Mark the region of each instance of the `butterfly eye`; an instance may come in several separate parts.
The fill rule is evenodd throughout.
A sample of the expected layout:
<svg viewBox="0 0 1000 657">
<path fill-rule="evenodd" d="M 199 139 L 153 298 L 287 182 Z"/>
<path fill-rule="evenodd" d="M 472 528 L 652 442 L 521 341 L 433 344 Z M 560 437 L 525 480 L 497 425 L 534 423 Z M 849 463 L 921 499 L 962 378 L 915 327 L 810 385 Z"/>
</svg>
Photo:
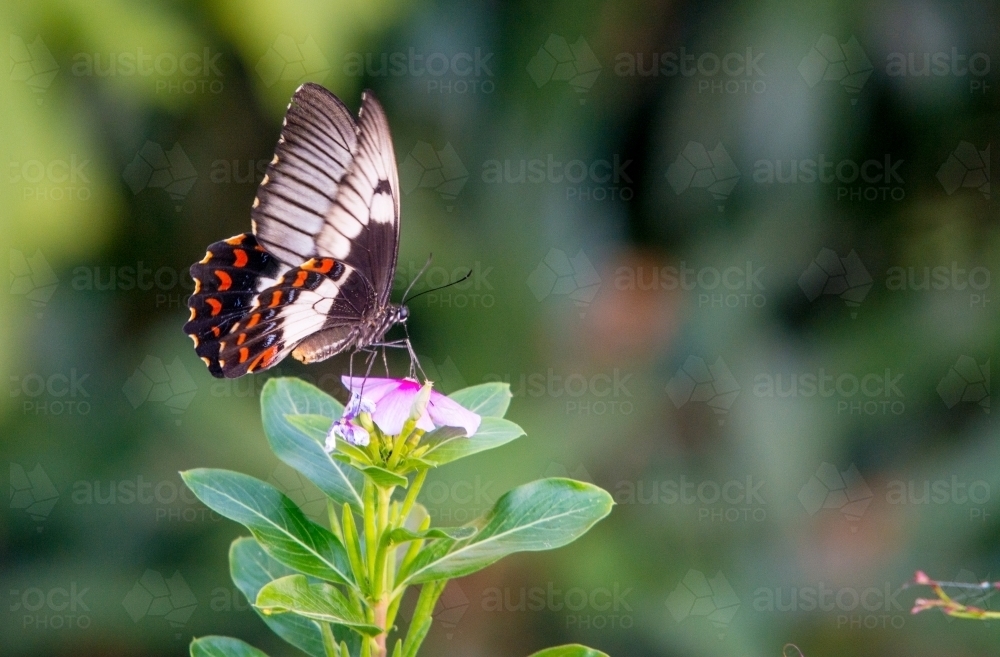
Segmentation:
<svg viewBox="0 0 1000 657">
<path fill-rule="evenodd" d="M 409 310 L 407 306 L 400 306 L 397 312 L 397 322 L 401 323 L 406 322 L 409 316 Z"/>
</svg>

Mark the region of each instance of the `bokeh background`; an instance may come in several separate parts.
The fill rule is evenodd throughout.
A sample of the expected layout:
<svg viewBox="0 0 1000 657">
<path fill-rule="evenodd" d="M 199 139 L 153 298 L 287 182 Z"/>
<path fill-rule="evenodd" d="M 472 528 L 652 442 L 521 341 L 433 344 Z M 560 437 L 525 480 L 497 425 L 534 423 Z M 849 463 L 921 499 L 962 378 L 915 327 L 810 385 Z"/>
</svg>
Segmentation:
<svg viewBox="0 0 1000 657">
<path fill-rule="evenodd" d="M 302 375 L 339 397 L 343 359 L 308 368 L 289 362 L 266 374 L 222 382 L 211 379 L 183 332 L 189 267 L 211 242 L 249 229 L 249 208 L 293 89 L 303 81 L 319 81 L 356 108 L 363 88 L 374 88 L 389 115 L 405 194 L 396 300 L 432 251 L 434 261 L 418 292 L 473 270 L 468 282 L 414 300 L 410 334 L 430 376 L 446 391 L 488 380 L 509 380 L 515 395 L 510 414 L 528 433 L 512 445 L 435 471 L 422 500 L 446 525 L 474 518 L 511 486 L 544 476 L 569 475 L 607 487 L 619 502 L 610 517 L 576 543 L 554 552 L 516 556 L 449 586 L 424 651 L 440 655 L 522 655 L 559 642 L 579 641 L 618 655 L 777 657 L 790 642 L 804 655 L 955 656 L 996 654 L 995 625 L 908 613 L 920 590 L 902 588 L 918 568 L 939 579 L 971 582 L 1000 575 L 1000 448 L 991 407 L 991 366 L 1000 327 L 998 220 L 991 180 L 998 116 L 998 9 L 986 2 L 329 2 L 48 0 L 0 4 L 5 71 L 0 76 L 0 257 L 5 275 L 0 320 L 0 461 L 11 501 L 0 506 L 1 652 L 11 655 L 182 655 L 192 635 L 235 635 L 275 655 L 291 654 L 256 617 L 228 579 L 226 548 L 242 528 L 213 516 L 182 489 L 177 471 L 198 466 L 235 468 L 276 484 L 317 515 L 320 495 L 266 450 L 257 406 L 260 387 L 270 375 Z M 989 608 L 989 592 L 970 599 Z"/>
</svg>

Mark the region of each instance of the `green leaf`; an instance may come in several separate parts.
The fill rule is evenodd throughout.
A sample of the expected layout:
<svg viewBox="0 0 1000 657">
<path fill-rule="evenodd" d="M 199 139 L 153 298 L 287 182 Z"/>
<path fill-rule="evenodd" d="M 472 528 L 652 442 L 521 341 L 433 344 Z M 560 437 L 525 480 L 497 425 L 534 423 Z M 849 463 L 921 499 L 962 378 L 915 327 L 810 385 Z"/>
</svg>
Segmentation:
<svg viewBox="0 0 1000 657">
<path fill-rule="evenodd" d="M 230 571 L 233 582 L 251 604 L 256 601 L 259 590 L 270 581 L 295 573 L 295 571 L 269 556 L 252 537 L 243 537 L 235 540 L 231 545 L 229 555 Z M 314 657 L 326 657 L 321 633 L 317 624 L 306 618 L 290 614 L 278 615 L 266 615 L 254 607 L 255 611 L 274 632 L 285 641 Z M 342 630 L 341 634 L 354 634 Z"/>
<path fill-rule="evenodd" d="M 523 435 L 524 431 L 517 425 L 505 419 L 494 417 L 483 417 L 478 431 L 472 438 L 465 437 L 462 428 L 442 427 L 426 434 L 423 438 L 421 444 L 430 446 L 428 450 L 420 455 L 420 459 L 439 465 L 445 464 L 467 456 L 501 446 Z"/>
<path fill-rule="evenodd" d="M 432 528 L 422 531 L 413 531 L 404 527 L 398 528 L 392 531 L 389 536 L 391 543 L 396 544 L 414 540 L 444 538 L 458 540 L 471 538 L 477 531 L 475 527 L 467 526 L 459 527 Z"/>
<path fill-rule="evenodd" d="M 383 487 L 388 487 L 392 486 L 406 488 L 409 484 L 408 478 L 377 466 L 367 466 L 360 469 L 373 483 Z"/>
<path fill-rule="evenodd" d="M 451 540 L 438 540 L 424 548 L 400 579 L 407 585 L 464 576 L 481 569 L 512 553 L 553 549 L 572 542 L 610 512 L 613 502 L 610 494 L 596 486 L 563 478 L 549 478 L 522 485 L 501 496 L 489 512 L 469 525 L 479 530 L 472 538 L 459 541 Z"/>
<path fill-rule="evenodd" d="M 307 519 L 295 503 L 275 488 L 250 476 L 226 470 L 196 469 L 181 473 L 186 484 L 204 504 L 222 515 L 247 527 L 265 550 L 276 559 L 301 572 L 334 582 L 355 585 L 345 549 L 336 536 L 326 529 Z"/>
<path fill-rule="evenodd" d="M 330 424 L 343 413 L 343 406 L 335 399 L 316 387 L 294 378 L 275 378 L 267 381 L 261 393 L 261 401 L 264 430 L 272 451 L 284 462 L 300 472 L 339 505 L 346 502 L 359 511 L 363 506 L 361 497 L 362 477 L 356 471 L 333 460 L 323 447 Z"/>
<path fill-rule="evenodd" d="M 512 397 L 509 384 L 501 382 L 491 382 L 465 388 L 452 393 L 449 397 L 464 407 L 484 417 L 503 418 L 508 408 Z"/>
<path fill-rule="evenodd" d="M 207 636 L 193 640 L 190 646 L 190 657 L 268 657 L 265 653 L 238 639 L 221 636 Z"/>
<path fill-rule="evenodd" d="M 325 583 L 311 584 L 304 575 L 296 574 L 277 579 L 264 586 L 258 594 L 255 605 L 266 614 L 289 612 L 318 621 L 343 625 L 373 637 L 381 632 L 380 628 L 367 622 L 362 610 L 353 606 L 343 594 L 332 585 Z"/>
<path fill-rule="evenodd" d="M 578 644 L 569 644 L 561 646 L 548 648 L 532 654 L 530 657 L 609 657 L 606 653 Z"/>
</svg>

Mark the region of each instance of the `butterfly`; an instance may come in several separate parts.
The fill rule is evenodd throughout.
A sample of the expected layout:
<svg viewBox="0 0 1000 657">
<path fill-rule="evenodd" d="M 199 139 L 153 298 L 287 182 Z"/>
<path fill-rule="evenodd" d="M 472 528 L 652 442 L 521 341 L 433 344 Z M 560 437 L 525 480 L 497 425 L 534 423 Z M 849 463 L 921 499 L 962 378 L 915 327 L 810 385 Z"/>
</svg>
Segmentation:
<svg viewBox="0 0 1000 657">
<path fill-rule="evenodd" d="M 184 328 L 213 377 L 233 378 L 268 369 L 289 355 L 304 363 L 317 362 L 348 350 L 365 350 L 380 344 L 389 329 L 408 320 L 407 307 L 389 300 L 398 255 L 400 210 L 398 173 L 386 114 L 371 91 L 364 92 L 357 121 L 341 100 L 321 86 L 307 82 L 296 90 L 288 107 L 276 149 L 251 206 L 251 231 L 210 245 L 204 258 L 189 268 L 196 287 L 188 302 L 191 314 Z"/>
</svg>

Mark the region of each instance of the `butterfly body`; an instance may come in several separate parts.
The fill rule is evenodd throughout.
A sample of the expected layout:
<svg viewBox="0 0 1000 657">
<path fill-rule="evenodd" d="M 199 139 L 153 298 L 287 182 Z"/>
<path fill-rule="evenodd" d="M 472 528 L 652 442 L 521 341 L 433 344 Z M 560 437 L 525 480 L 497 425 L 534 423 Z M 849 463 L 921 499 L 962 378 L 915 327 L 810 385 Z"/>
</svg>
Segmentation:
<svg viewBox="0 0 1000 657">
<path fill-rule="evenodd" d="M 189 301 L 191 317 L 185 328 L 213 376 L 231 378 L 273 367 L 289 354 L 304 363 L 316 362 L 345 351 L 363 349 L 381 342 L 390 328 L 408 318 L 406 307 L 389 302 L 398 253 L 399 225 L 399 184 L 391 139 L 384 111 L 371 93 L 365 92 L 357 121 L 335 95 L 316 84 L 305 84 L 294 93 L 273 158 L 260 185 L 251 210 L 252 232 L 211 244 L 204 259 L 190 267 L 197 286 Z"/>
</svg>

